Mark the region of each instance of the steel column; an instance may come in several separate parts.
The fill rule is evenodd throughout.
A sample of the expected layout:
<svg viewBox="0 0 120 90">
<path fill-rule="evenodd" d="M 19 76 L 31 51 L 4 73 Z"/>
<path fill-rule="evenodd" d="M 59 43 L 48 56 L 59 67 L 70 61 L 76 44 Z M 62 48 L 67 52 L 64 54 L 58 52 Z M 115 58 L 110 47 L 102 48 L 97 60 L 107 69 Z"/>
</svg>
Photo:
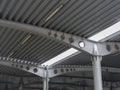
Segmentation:
<svg viewBox="0 0 120 90">
<path fill-rule="evenodd" d="M 101 68 L 101 63 L 102 57 L 100 56 L 93 56 L 92 61 L 93 68 L 94 82 L 94 90 L 103 90 L 102 83 L 102 76 L 101 71 L 102 73 Z"/>
<path fill-rule="evenodd" d="M 23 86 L 22 83 L 19 87 L 19 90 L 23 90 Z"/>
<path fill-rule="evenodd" d="M 24 81 L 23 83 L 23 78 L 21 78 L 19 84 L 18 90 L 23 90 L 23 85 Z"/>
<path fill-rule="evenodd" d="M 44 78 L 43 81 L 43 90 L 49 90 L 49 78 Z"/>
<path fill-rule="evenodd" d="M 46 65 L 45 70 L 45 78 L 43 80 L 43 90 L 49 90 L 49 76 L 48 71 L 48 67 Z"/>
</svg>

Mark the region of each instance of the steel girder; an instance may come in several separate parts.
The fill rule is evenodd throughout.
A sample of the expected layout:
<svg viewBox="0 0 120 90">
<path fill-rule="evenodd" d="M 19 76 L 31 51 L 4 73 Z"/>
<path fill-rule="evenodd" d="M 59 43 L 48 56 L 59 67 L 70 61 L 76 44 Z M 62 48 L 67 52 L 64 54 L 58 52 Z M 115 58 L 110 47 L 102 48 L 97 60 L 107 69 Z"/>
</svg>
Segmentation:
<svg viewBox="0 0 120 90">
<path fill-rule="evenodd" d="M 25 31 L 30 33 L 35 34 L 49 38 L 50 38 L 55 41 L 58 41 L 63 42 L 72 47 L 80 51 L 83 51 L 89 53 L 93 58 L 95 62 L 93 65 L 94 76 L 95 86 L 95 90 L 97 90 L 97 87 L 101 88 L 98 90 L 103 90 L 102 85 L 101 64 L 99 60 L 101 60 L 101 58 L 100 57 L 111 54 L 116 53 L 120 51 L 120 43 L 118 42 L 97 42 L 93 41 L 77 36 L 62 32 L 52 30 L 40 27 L 24 24 L 23 24 L 16 22 L 1 20 L 0 21 L 0 26 L 5 27 L 11 28 L 12 29 Z M 18 63 L 15 62 L 16 65 L 15 66 L 13 62 L 8 62 L 1 61 L 2 66 L 3 65 L 10 66 L 14 67 L 14 66 L 19 69 L 32 73 L 42 77 L 45 78 L 44 81 L 44 90 L 48 90 L 48 84 L 49 78 L 54 77 L 58 75 L 59 75 L 71 72 L 80 71 L 82 67 L 77 68 L 79 67 L 70 68 L 72 67 L 62 68 L 51 68 L 47 66 L 41 68 L 37 66 L 33 66 L 23 65 L 23 64 L 19 66 Z M 99 80 L 99 83 L 97 83 L 95 82 Z M 11 61 L 11 59 L 9 60 Z"/>
<path fill-rule="evenodd" d="M 34 74 L 41 77 L 46 78 L 46 77 L 51 78 L 56 76 L 65 74 L 70 73 L 81 71 L 92 71 L 92 66 L 75 65 L 64 65 L 48 66 L 42 66 L 31 64 L 26 61 L 16 59 L 3 57 L 0 57 L 0 64 L 2 65 L 11 67 L 21 70 Z M 102 71 L 107 72 L 105 71 L 110 72 L 115 72 L 120 73 L 120 69 L 119 68 L 103 67 L 102 66 Z"/>
<path fill-rule="evenodd" d="M 25 31 L 30 33 L 35 34 L 46 37 L 53 39 L 51 40 L 59 41 L 63 42 L 80 51 L 82 50 L 83 51 L 88 53 L 92 55 L 103 56 L 115 53 L 120 51 L 120 43 L 118 42 L 95 42 L 81 37 L 65 33 L 57 31 L 52 30 L 45 28 L 34 26 L 26 24 L 22 24 L 22 23 L 15 22 L 4 20 L 0 20 L 0 26 L 5 27 L 12 28 L 16 30 L 20 30 Z M 98 52 L 95 51 L 95 48 L 97 48 Z"/>
<path fill-rule="evenodd" d="M 39 67 L 33 63 L 29 63 L 26 61 L 18 59 L 8 58 L 4 57 L 0 57 L 0 64 L 6 66 L 12 67 L 17 69 L 25 71 L 39 76 L 44 77 L 45 76 L 45 72 L 44 68 L 43 68 L 39 66 Z"/>
</svg>

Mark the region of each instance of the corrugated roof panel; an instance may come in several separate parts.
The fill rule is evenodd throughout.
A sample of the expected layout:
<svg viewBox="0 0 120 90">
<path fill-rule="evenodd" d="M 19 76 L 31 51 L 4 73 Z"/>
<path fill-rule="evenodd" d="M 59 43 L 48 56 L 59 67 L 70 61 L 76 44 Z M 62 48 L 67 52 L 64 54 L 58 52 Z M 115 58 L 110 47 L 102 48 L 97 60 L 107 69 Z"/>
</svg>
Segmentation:
<svg viewBox="0 0 120 90">
<path fill-rule="evenodd" d="M 118 0 L 51 0 L 53 1 L 45 0 L 11 0 L 3 0 L 1 1 L 0 10 L 0 15 L 2 19 L 5 19 L 19 22 L 23 23 L 27 23 L 33 25 L 40 26 L 65 32 L 81 36 L 86 37 L 88 37 L 102 30 L 115 23 L 119 20 L 120 16 L 119 14 L 120 10 L 120 1 Z M 58 6 L 62 4 L 64 6 L 54 15 L 46 22 L 45 20 L 51 13 L 55 11 Z"/>
<path fill-rule="evenodd" d="M 69 46 L 61 42 L 51 40 L 51 39 L 46 38 L 42 36 L 39 36 L 35 35 L 25 32 L 21 31 L 8 28 L 1 27 L 0 32 L 0 44 L 1 42 L 0 47 L 0 54 L 1 56 L 17 58 L 18 59 L 29 60 L 27 61 L 37 62 L 39 63 L 44 62 L 52 58 L 66 50 L 70 48 Z M 22 43 L 23 41 L 28 35 L 32 35 L 31 36 L 24 44 Z"/>
<path fill-rule="evenodd" d="M 120 20 L 120 0 L 51 0 L 4 0 L 0 0 L 0 18 L 3 19 L 17 22 L 22 23 L 39 26 L 39 27 L 43 27 L 69 33 L 80 36 L 87 37 L 91 36 L 94 34 L 99 32 Z M 22 59 L 36 62 L 41 63 L 46 61 L 61 53 L 70 48 L 70 47 L 60 42 L 57 42 L 47 38 L 41 36 L 33 35 L 27 32 L 18 31 L 8 28 L 4 27 L 0 27 L 0 55 L 8 57 L 8 55 L 12 53 L 11 57 L 17 58 L 18 59 Z M 30 37 L 25 44 L 21 44 L 22 40 L 27 36 L 30 34 L 31 35 Z M 116 37 L 111 39 L 113 41 L 119 41 L 119 36 Z M 59 6 L 60 5 L 61 5 L 61 8 L 57 10 L 59 11 L 54 12 Z M 47 21 L 46 18 L 50 16 L 52 13 L 53 15 Z"/>
</svg>

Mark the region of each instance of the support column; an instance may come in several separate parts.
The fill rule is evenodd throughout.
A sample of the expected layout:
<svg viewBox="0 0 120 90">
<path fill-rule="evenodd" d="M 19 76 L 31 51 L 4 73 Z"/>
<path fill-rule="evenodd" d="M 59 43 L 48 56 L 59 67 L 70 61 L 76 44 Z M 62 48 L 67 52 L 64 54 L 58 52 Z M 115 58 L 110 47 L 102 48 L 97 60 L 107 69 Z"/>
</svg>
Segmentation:
<svg viewBox="0 0 120 90">
<path fill-rule="evenodd" d="M 101 65 L 102 57 L 100 56 L 93 56 L 92 61 L 93 68 L 94 82 L 94 90 L 103 90 L 102 83 L 102 76 L 101 71 L 102 73 L 101 69 Z"/>
<path fill-rule="evenodd" d="M 43 90 L 49 90 L 49 77 L 48 72 L 48 68 L 46 66 L 45 71 L 45 76 L 46 76 L 43 80 Z"/>
<path fill-rule="evenodd" d="M 8 85 L 6 83 L 4 90 L 8 90 Z"/>
<path fill-rule="evenodd" d="M 48 78 L 44 78 L 43 81 L 43 90 L 49 90 L 49 79 Z"/>
<path fill-rule="evenodd" d="M 24 84 L 23 79 L 22 77 L 19 82 L 19 85 L 18 90 L 23 90 L 23 82 Z"/>
</svg>

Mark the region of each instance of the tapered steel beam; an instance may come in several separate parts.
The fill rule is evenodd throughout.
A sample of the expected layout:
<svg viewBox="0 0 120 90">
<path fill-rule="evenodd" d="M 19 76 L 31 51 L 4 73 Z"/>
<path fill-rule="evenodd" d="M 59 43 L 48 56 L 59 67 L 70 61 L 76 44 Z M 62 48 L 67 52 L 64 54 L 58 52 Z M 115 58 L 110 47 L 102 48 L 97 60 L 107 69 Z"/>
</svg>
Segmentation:
<svg viewBox="0 0 120 90">
<path fill-rule="evenodd" d="M 81 50 L 90 54 L 93 55 L 103 56 L 118 52 L 120 51 L 120 43 L 118 42 L 97 42 L 91 41 L 87 39 L 74 35 L 73 35 L 66 33 L 53 30 L 45 28 L 34 26 L 26 24 L 15 22 L 4 20 L 0 20 L 0 26 L 5 27 L 12 28 L 11 31 L 12 29 L 19 30 L 20 30 L 34 34 L 42 36 L 49 38 L 51 38 L 53 40 L 63 42 L 67 44 L 76 49 L 81 51 Z M 94 45 L 98 45 L 97 46 L 99 50 L 99 54 L 97 54 L 93 52 L 94 50 Z"/>
<path fill-rule="evenodd" d="M 33 63 L 29 64 L 31 63 L 28 64 L 28 62 L 23 60 L 10 58 L 2 57 L 0 57 L 0 64 L 6 66 L 7 66 L 21 70 L 34 74 L 41 77 L 45 77 L 45 71 L 43 67 L 38 66 Z"/>
</svg>

